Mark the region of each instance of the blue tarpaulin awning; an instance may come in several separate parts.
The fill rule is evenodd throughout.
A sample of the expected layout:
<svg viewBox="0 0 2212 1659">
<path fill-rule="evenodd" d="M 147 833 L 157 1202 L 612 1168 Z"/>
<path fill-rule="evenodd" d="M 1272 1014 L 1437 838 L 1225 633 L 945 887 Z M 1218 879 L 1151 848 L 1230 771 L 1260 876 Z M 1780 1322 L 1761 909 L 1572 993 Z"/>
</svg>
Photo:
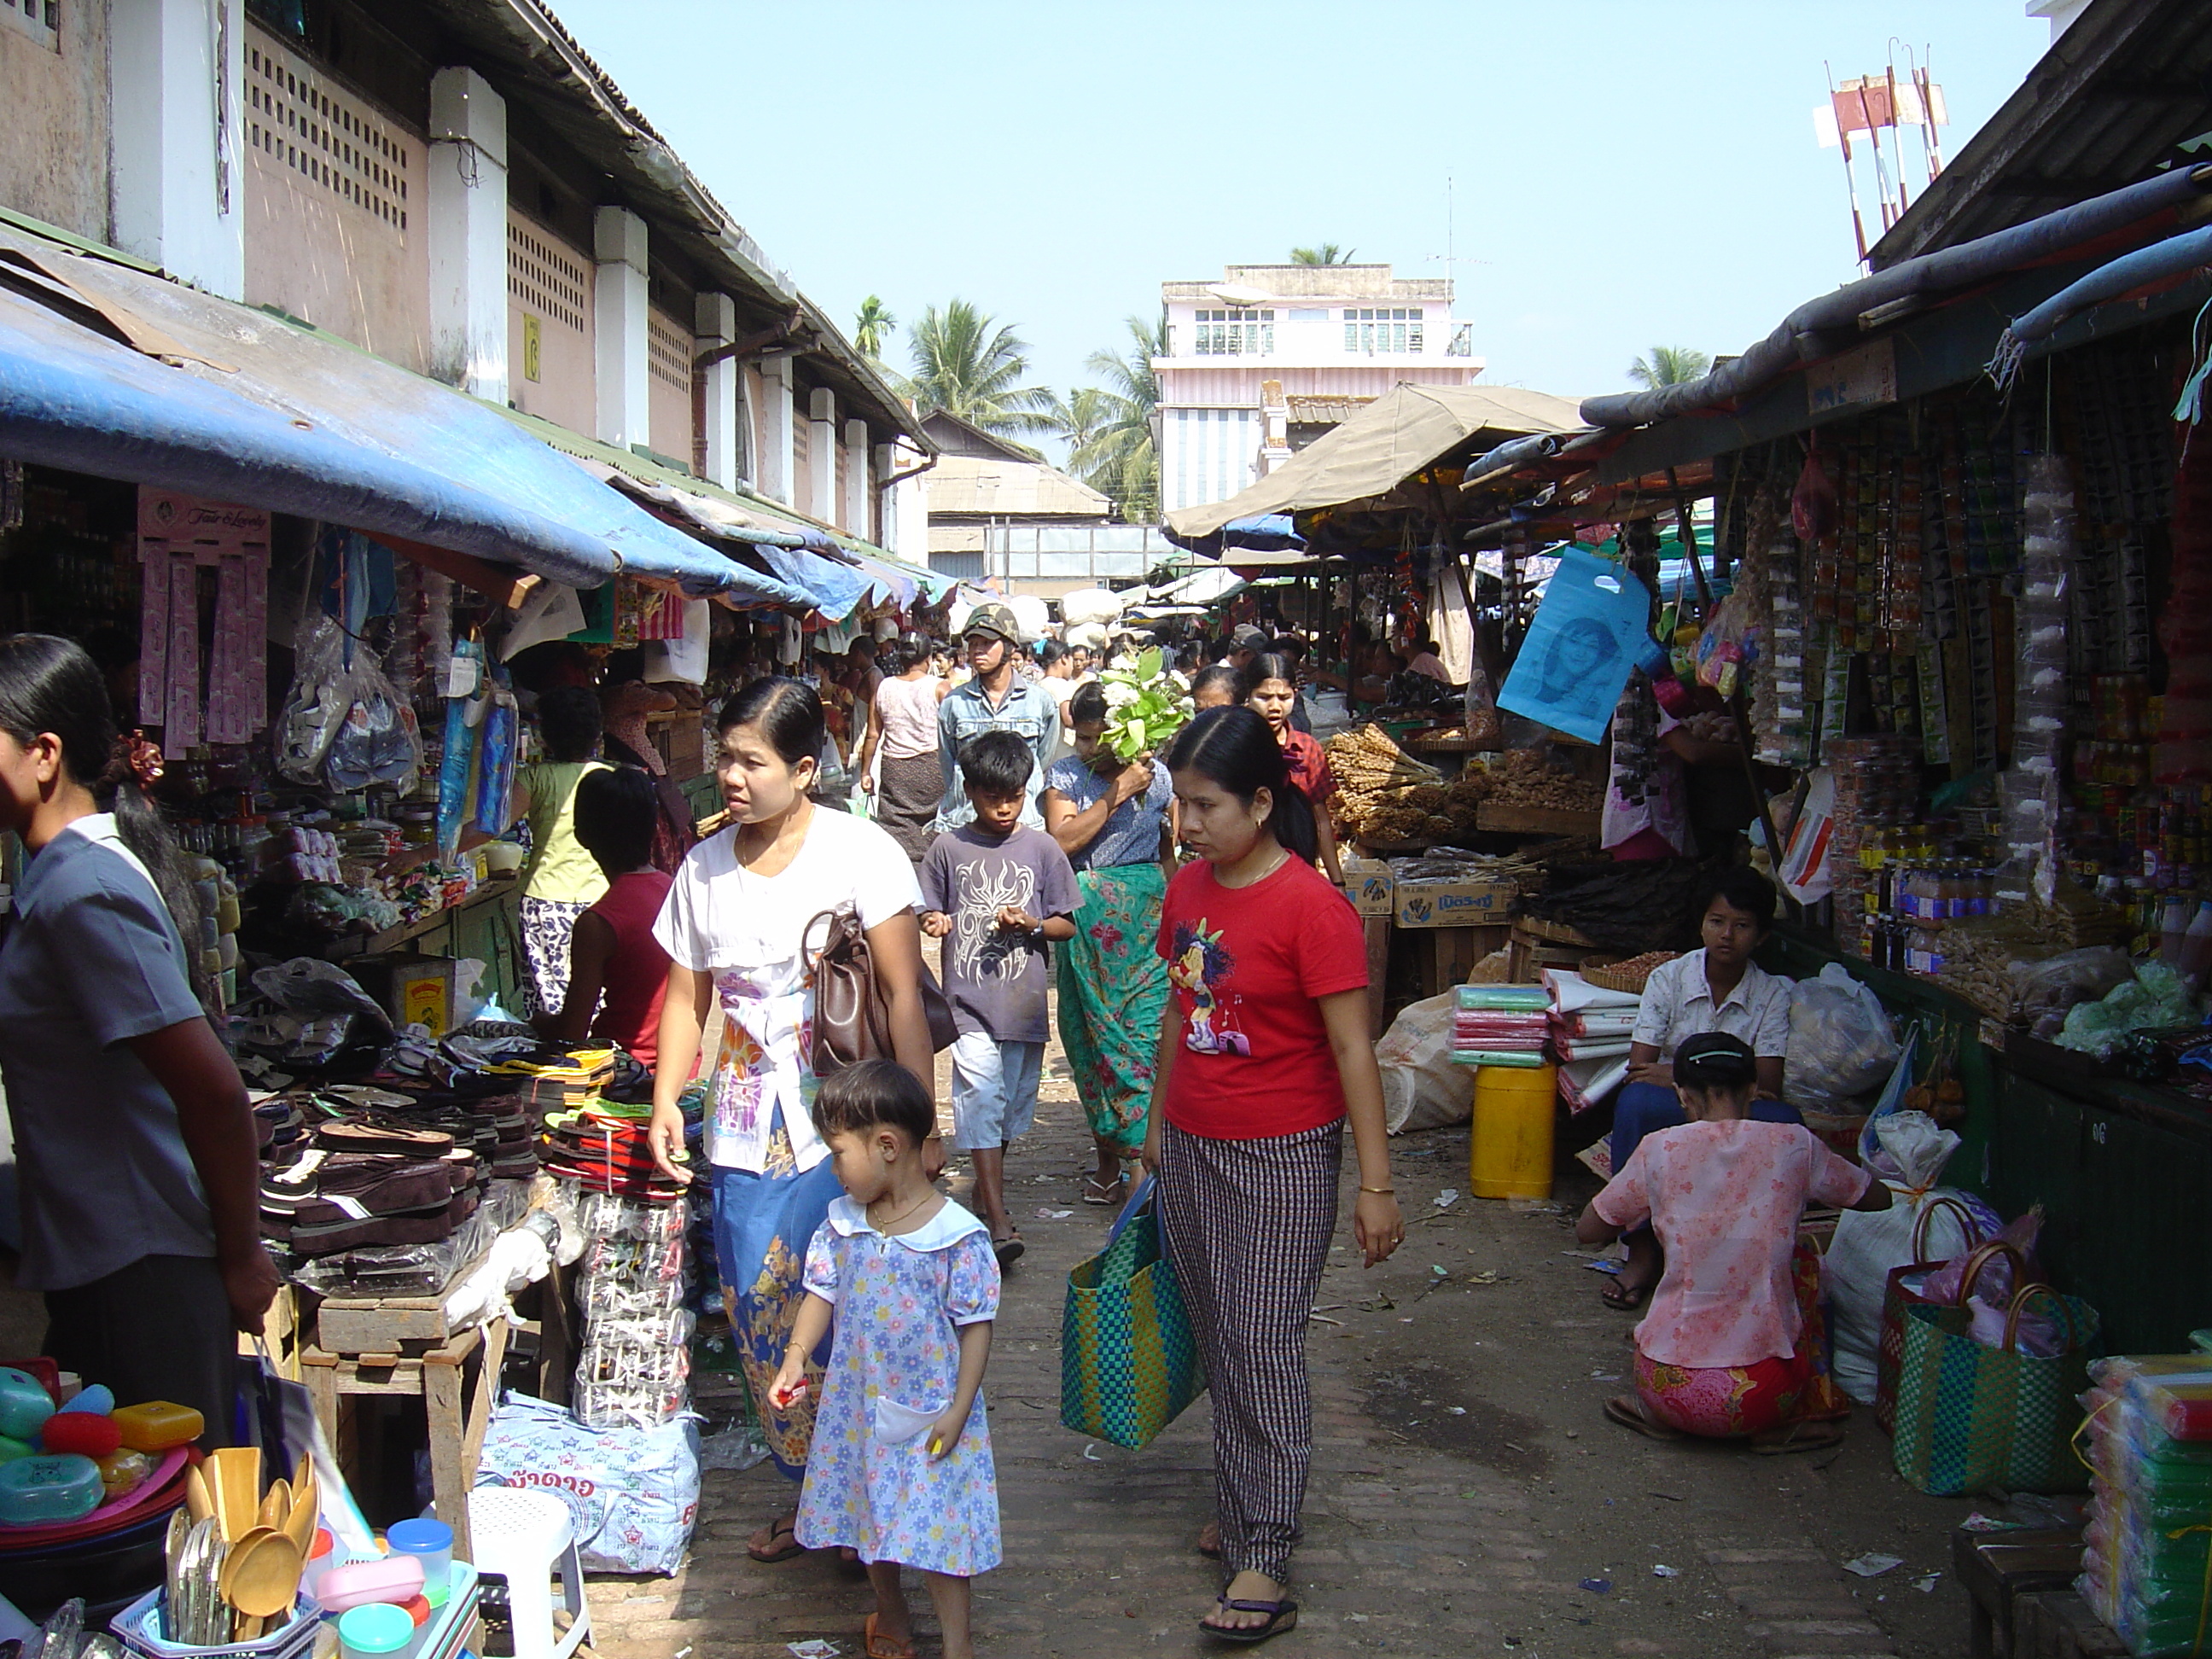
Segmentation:
<svg viewBox="0 0 2212 1659">
<path fill-rule="evenodd" d="M 596 586 L 619 574 L 673 580 L 692 593 L 724 592 L 742 602 L 814 608 L 811 592 L 736 562 L 642 509 L 476 400 L 313 330 L 0 224 L 0 452 L 11 459 L 163 487 L 409 539 L 530 570 L 571 586 Z"/>
</svg>

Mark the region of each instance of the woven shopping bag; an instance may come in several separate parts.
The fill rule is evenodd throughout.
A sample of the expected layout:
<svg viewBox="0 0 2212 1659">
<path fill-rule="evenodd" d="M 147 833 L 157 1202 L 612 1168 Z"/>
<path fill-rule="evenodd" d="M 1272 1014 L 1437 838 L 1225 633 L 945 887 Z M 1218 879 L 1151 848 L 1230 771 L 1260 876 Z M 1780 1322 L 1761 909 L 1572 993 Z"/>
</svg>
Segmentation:
<svg viewBox="0 0 2212 1659">
<path fill-rule="evenodd" d="M 1907 1306 L 1893 1450 L 1896 1472 L 1916 1488 L 1933 1495 L 1967 1495 L 1996 1488 L 2048 1493 L 2085 1490 L 2087 1470 L 2072 1451 L 2071 1438 L 2081 1413 L 2076 1397 L 2087 1388 L 2087 1362 L 2100 1322 L 2091 1305 L 2042 1285 L 2021 1285 L 2008 1312 L 2002 1347 L 1985 1346 L 1970 1334 L 1969 1277 L 1958 1306 Z M 2013 1346 L 2021 1316 L 2039 1297 L 2055 1304 L 2064 1333 L 2065 1348 L 2050 1358 L 2018 1353 Z"/>
<path fill-rule="evenodd" d="M 1912 1230 L 1908 1262 L 1887 1273 L 1877 1344 L 1877 1383 L 1874 1413 L 1879 1426 L 1887 1433 L 1893 1433 L 1899 1373 L 1903 1358 L 1905 1334 L 1904 1314 L 1907 1306 L 1934 1305 L 1931 1299 L 1905 1286 L 1905 1280 L 1936 1272 L 1946 1263 L 1927 1259 L 1928 1225 L 1938 1208 L 1949 1209 L 1958 1219 L 1968 1251 L 1981 1244 L 1982 1224 L 1966 1206 L 1950 1196 L 1938 1194 L 1922 1206 Z M 2025 1282 L 2024 1264 L 2015 1261 L 2015 1285 Z"/>
<path fill-rule="evenodd" d="M 1068 1277 L 1062 1321 L 1061 1422 L 1070 1430 L 1133 1449 L 1146 1445 L 1203 1391 L 1206 1382 L 1194 1332 L 1171 1267 L 1162 1249 L 1152 1179 L 1148 1176 L 1131 1195 L 1103 1251 L 1073 1269 Z"/>
</svg>

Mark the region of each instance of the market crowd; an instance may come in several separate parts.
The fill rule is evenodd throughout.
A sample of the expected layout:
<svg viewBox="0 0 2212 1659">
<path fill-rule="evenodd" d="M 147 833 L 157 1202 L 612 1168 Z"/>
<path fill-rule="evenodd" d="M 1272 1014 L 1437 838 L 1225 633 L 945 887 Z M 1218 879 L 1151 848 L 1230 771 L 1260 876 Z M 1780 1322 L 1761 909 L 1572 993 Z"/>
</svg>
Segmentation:
<svg viewBox="0 0 2212 1659">
<path fill-rule="evenodd" d="M 520 894 L 527 1017 L 550 1040 L 604 1039 L 651 1069 L 651 1157 L 667 1182 L 708 1188 L 723 1304 L 770 1453 L 793 1491 L 749 1544 L 760 1563 L 833 1548 L 865 1565 L 875 1589 L 868 1652 L 912 1652 L 901 1566 L 924 1573 L 951 1656 L 969 1653 L 968 1585 L 1000 1556 L 985 1383 L 993 1318 L 1025 1246 L 1005 1194 L 1006 1159 L 1032 1123 L 1052 1010 L 1096 1149 L 1081 1200 L 1102 1210 L 1149 1206 L 1194 1323 L 1212 1394 L 1217 1515 L 1193 1546 L 1221 1561 L 1222 1590 L 1200 1626 L 1231 1642 L 1261 1641 L 1297 1624 L 1288 1586 L 1312 1443 L 1303 1344 L 1352 1158 L 1352 1237 L 1370 1267 L 1402 1242 L 1368 1006 L 1362 923 L 1347 902 L 1328 804 L 1335 787 L 1308 700 L 1437 708 L 1460 696 L 1425 637 L 1322 663 L 1302 638 L 1243 624 L 1208 649 L 1027 643 L 1011 609 L 989 602 L 966 615 L 957 645 L 902 635 L 742 680 L 711 716 L 720 813 L 699 827 L 646 729 L 666 695 L 559 645 L 528 661 L 538 744 L 483 840 L 526 825 Z M 162 757 L 116 723 L 100 670 L 69 641 L 19 635 L 0 641 L 0 821 L 32 854 L 0 962 L 0 1058 L 23 1172 L 23 1283 L 46 1292 L 58 1364 L 228 1424 L 233 1330 L 257 1330 L 279 1283 L 258 1228 L 255 1127 L 240 1076 L 204 1009 L 192 898 L 152 797 Z M 1803 1356 L 1804 1267 L 1790 1248 L 1805 1201 L 1880 1207 L 1888 1189 L 1820 1147 L 1779 1100 L 1786 988 L 1751 963 L 1775 905 L 1761 877 L 1729 869 L 1700 897 L 1700 948 L 1655 975 L 1637 1018 L 1632 1078 L 1614 1120 L 1614 1177 L 1581 1223 L 1583 1237 L 1629 1239 L 1613 1304 L 1640 1310 L 1635 1389 L 1607 1409 L 1639 1433 L 1759 1434 L 1809 1444 L 1832 1413 Z M 1118 742 L 1117 713 L 1152 691 L 1192 708 L 1164 744 Z M 1662 789 L 1645 788 L 1614 841 L 1676 836 Z M 936 1054 L 951 1050 L 950 1142 L 935 1109 Z M 938 1184 L 951 1156 L 966 1160 L 967 1205 Z"/>
</svg>

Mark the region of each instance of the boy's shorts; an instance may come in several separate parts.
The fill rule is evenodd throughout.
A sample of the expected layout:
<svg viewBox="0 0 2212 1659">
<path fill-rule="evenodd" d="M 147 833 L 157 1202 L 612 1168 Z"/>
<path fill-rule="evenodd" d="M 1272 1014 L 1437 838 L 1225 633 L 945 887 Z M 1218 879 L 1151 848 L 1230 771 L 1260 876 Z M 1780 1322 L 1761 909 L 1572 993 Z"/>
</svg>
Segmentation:
<svg viewBox="0 0 2212 1659">
<path fill-rule="evenodd" d="M 955 1151 L 1000 1148 L 1031 1128 L 1046 1044 L 1040 1042 L 1002 1042 L 986 1033 L 960 1033 L 952 1047 L 952 1101 L 955 1125 L 951 1145 Z"/>
</svg>

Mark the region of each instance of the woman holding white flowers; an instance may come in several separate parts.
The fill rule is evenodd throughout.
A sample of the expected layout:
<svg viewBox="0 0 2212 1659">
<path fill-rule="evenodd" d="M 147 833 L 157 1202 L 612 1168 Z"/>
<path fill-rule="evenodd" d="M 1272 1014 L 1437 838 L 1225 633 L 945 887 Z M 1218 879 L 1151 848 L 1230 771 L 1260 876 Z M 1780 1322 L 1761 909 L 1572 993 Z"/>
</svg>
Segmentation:
<svg viewBox="0 0 2212 1659">
<path fill-rule="evenodd" d="M 1047 829 L 1075 867 L 1081 902 L 1074 915 L 1075 935 L 1055 948 L 1060 1039 L 1094 1137 L 1097 1167 L 1081 1193 L 1085 1204 L 1113 1206 L 1123 1200 L 1123 1162 L 1138 1158 L 1145 1139 L 1153 1080 L 1154 1052 L 1169 988 L 1166 966 L 1154 948 L 1166 883 L 1173 870 L 1173 783 L 1166 769 L 1146 753 L 1125 761 L 1107 740 L 1109 712 L 1129 708 L 1140 695 L 1132 684 L 1093 682 L 1079 688 L 1070 701 L 1073 753 L 1048 769 L 1042 802 Z"/>
<path fill-rule="evenodd" d="M 1309 801 L 1315 821 L 1321 866 L 1332 884 L 1341 889 L 1345 884 L 1328 802 L 1336 787 L 1324 749 L 1311 734 L 1295 730 L 1291 719 L 1297 696 L 1295 666 L 1286 653 L 1267 653 L 1255 656 L 1246 672 L 1249 691 L 1246 705 L 1263 718 L 1283 750 L 1291 783 Z"/>
</svg>

